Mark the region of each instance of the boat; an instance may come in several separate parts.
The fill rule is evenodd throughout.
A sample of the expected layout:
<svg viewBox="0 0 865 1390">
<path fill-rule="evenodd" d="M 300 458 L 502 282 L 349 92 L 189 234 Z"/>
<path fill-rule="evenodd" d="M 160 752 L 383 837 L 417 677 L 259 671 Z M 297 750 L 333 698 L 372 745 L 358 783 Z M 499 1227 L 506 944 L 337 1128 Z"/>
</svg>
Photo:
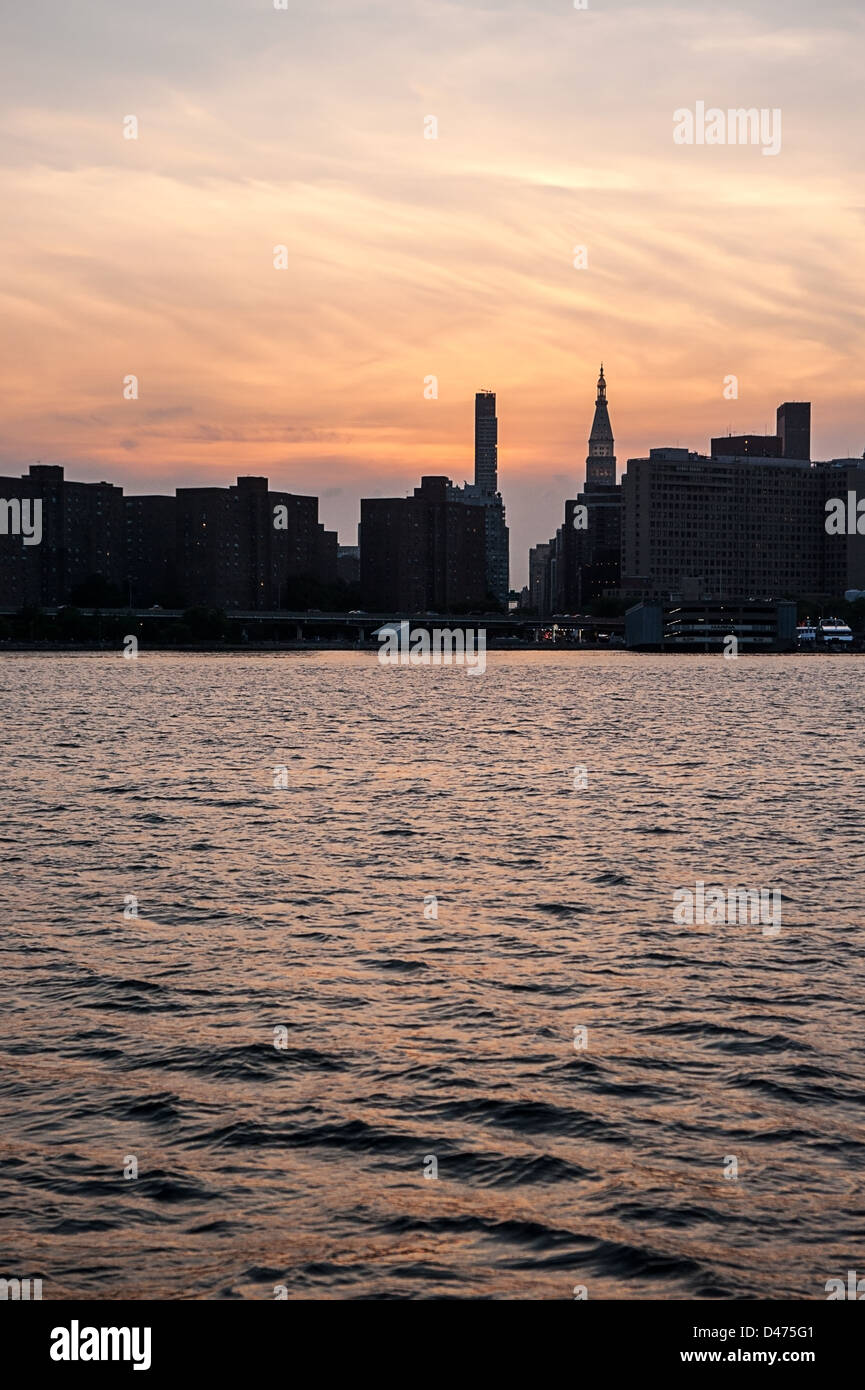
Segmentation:
<svg viewBox="0 0 865 1390">
<path fill-rule="evenodd" d="M 842 650 L 850 648 L 853 642 L 853 634 L 846 622 L 836 617 L 820 618 L 815 624 L 806 618 L 796 629 L 796 638 L 797 648 L 804 651 L 825 650 Z"/>
<path fill-rule="evenodd" d="M 817 643 L 826 647 L 841 649 L 852 644 L 853 640 L 853 634 L 851 628 L 842 619 L 834 617 L 820 619 L 817 626 Z"/>
</svg>

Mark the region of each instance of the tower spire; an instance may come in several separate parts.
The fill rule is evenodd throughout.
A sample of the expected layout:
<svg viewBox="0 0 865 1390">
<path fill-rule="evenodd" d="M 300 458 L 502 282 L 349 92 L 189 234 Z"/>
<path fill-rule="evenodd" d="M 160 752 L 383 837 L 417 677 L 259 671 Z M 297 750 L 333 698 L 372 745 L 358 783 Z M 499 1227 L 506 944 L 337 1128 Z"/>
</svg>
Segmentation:
<svg viewBox="0 0 865 1390">
<path fill-rule="evenodd" d="M 614 439 L 609 416 L 603 362 L 601 362 L 597 388 L 594 417 L 589 440 L 589 451 L 586 472 L 586 489 L 596 486 L 611 486 L 615 484 L 615 470 Z"/>
</svg>

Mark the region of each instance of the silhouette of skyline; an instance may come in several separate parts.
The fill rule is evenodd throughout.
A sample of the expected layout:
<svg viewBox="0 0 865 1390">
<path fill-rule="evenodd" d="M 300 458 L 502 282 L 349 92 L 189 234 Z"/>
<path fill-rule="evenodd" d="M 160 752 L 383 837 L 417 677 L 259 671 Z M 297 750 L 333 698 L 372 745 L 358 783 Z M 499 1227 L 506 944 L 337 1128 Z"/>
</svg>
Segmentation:
<svg viewBox="0 0 865 1390">
<path fill-rule="evenodd" d="M 704 5 L 675 0 L 661 10 L 595 5 L 581 12 L 556 0 L 480 9 L 446 7 L 431 26 L 423 6 L 214 6 L 201 0 L 163 11 L 172 37 L 168 47 L 150 8 L 124 7 L 122 26 L 109 0 L 74 7 L 52 6 L 50 25 L 25 6 L 9 18 L 0 67 L 0 118 L 16 135 L 15 155 L 0 172 L 5 218 L 0 276 L 6 329 L 0 349 L 0 470 L 13 473 L 39 459 L 65 464 L 70 477 L 115 479 L 132 493 L 266 475 L 288 490 L 320 495 L 324 524 L 350 541 L 360 496 L 405 494 L 426 474 L 471 478 L 471 390 L 488 385 L 499 395 L 499 484 L 507 500 L 515 563 L 559 520 L 560 500 L 580 487 L 585 453 L 584 383 L 602 358 L 615 372 L 618 457 L 638 456 L 658 442 L 700 448 L 706 436 L 771 430 L 778 395 L 820 401 L 814 447 L 822 458 L 862 453 L 864 330 L 858 305 L 865 260 L 857 198 L 862 130 L 858 6 L 759 0 L 707 28 Z M 756 149 L 675 146 L 672 113 L 697 101 L 784 109 L 784 148 L 771 160 Z M 139 400 L 122 399 L 125 374 L 139 376 Z M 727 374 L 739 377 L 738 401 L 722 396 Z M 575 245 L 587 246 L 588 268 L 574 269 Z M 423 379 L 434 373 L 439 397 L 424 399 Z M 138 118 L 138 139 L 123 138 L 128 113 Z M 274 269 L 274 246 L 287 247 L 287 269 Z M 437 139 L 423 138 L 426 115 L 438 118 Z"/>
</svg>

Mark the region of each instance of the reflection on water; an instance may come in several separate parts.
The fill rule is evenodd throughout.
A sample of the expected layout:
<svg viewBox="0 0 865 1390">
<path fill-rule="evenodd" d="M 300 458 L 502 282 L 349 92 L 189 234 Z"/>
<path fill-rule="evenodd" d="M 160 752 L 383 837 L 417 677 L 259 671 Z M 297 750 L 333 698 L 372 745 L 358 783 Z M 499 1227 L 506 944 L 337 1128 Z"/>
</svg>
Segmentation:
<svg viewBox="0 0 865 1390">
<path fill-rule="evenodd" d="M 44 1277 L 44 1297 L 262 1297 L 376 1297 L 465 1296 L 571 1298 L 578 1283 L 593 1297 L 815 1297 L 861 1259 L 863 1051 L 861 662 L 849 657 L 640 657 L 624 653 L 490 653 L 485 676 L 469 681 L 459 668 L 383 668 L 372 653 L 13 657 L 0 660 L 0 692 L 5 708 L 0 1173 L 7 1273 Z M 673 892 L 699 880 L 780 890 L 784 928 L 772 939 L 755 926 L 679 926 L 673 922 Z M 140 1176 L 122 1176 L 134 1155 Z"/>
</svg>

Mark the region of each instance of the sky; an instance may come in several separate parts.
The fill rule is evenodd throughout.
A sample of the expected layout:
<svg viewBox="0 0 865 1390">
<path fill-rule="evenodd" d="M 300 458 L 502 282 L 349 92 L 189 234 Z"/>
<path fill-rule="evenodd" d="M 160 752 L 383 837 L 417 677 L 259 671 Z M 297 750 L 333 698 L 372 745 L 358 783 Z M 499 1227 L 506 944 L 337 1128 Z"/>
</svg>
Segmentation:
<svg viewBox="0 0 865 1390">
<path fill-rule="evenodd" d="M 861 99 L 865 14 L 861 0 L 753 0 L 746 4 L 547 0 L 284 0 L 75 0 L 35 0 L 6 10 L 0 24 L 0 472 L 18 473 L 37 461 L 65 464 L 69 478 L 112 480 L 139 494 L 263 473 L 276 488 L 319 495 L 322 520 L 354 544 L 361 496 L 404 495 L 425 472 L 472 478 L 474 391 L 498 392 L 500 482 L 511 528 L 512 584 L 525 582 L 528 546 L 553 534 L 583 480 L 599 362 L 604 362 L 618 464 L 665 443 L 705 450 L 712 434 L 772 431 L 779 401 L 812 400 L 814 457 L 860 456 L 865 448 L 865 319 L 863 315 L 865 122 Z M 674 113 L 697 105 L 781 111 L 781 152 L 766 156 L 759 145 L 676 144 Z M 137 377 L 138 399 L 123 396 L 126 377 Z"/>
</svg>

